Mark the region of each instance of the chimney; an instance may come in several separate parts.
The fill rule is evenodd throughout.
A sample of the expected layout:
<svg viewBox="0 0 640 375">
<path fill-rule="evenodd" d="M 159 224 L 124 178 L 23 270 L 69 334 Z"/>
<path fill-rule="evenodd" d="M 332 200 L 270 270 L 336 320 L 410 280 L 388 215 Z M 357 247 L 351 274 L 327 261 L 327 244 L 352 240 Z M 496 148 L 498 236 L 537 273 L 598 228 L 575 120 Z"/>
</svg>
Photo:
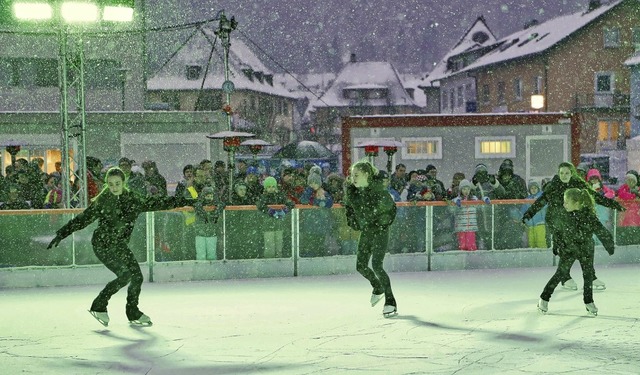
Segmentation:
<svg viewBox="0 0 640 375">
<path fill-rule="evenodd" d="M 355 63 L 357 62 L 356 55 L 355 53 L 351 53 L 350 58 L 350 63 Z"/>
<path fill-rule="evenodd" d="M 599 0 L 590 0 L 588 6 L 587 12 L 590 12 L 600 7 L 601 5 L 601 1 Z"/>
</svg>

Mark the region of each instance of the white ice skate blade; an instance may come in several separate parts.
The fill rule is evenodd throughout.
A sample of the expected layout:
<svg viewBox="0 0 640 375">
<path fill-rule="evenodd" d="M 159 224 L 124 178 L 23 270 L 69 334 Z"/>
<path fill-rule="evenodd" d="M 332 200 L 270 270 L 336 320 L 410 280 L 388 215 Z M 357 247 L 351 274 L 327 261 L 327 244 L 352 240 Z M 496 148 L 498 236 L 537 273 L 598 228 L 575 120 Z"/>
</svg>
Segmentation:
<svg viewBox="0 0 640 375">
<path fill-rule="evenodd" d="M 149 326 L 153 325 L 153 324 L 149 317 L 143 314 L 140 318 L 135 320 L 131 320 L 130 323 L 131 325 L 144 327 L 145 326 Z"/>
<path fill-rule="evenodd" d="M 389 305 L 385 305 L 383 309 L 383 315 L 385 318 L 389 318 L 397 315 L 397 308 L 394 306 Z"/>
<path fill-rule="evenodd" d="M 385 294 L 383 292 L 383 294 L 376 295 L 378 294 L 372 294 L 370 301 L 371 303 L 371 307 L 373 307 L 376 305 L 384 298 Z"/>
<path fill-rule="evenodd" d="M 88 310 L 89 313 L 99 322 L 104 326 L 107 327 L 109 322 L 108 317 L 107 315 L 106 319 L 105 319 L 101 317 L 100 316 L 101 313 L 99 312 Z"/>
</svg>

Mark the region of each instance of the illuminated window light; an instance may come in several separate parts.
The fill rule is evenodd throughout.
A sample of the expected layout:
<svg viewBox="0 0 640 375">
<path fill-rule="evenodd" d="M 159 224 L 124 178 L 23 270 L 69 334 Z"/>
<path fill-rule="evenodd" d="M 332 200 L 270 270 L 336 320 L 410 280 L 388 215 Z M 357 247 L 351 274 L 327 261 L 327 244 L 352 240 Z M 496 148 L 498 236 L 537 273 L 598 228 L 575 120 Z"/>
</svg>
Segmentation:
<svg viewBox="0 0 640 375">
<path fill-rule="evenodd" d="M 94 22 L 98 21 L 99 17 L 98 13 L 98 8 L 95 4 L 79 2 L 63 2 L 61 8 L 61 13 L 64 20 L 71 23 L 88 22 Z"/>
<path fill-rule="evenodd" d="M 48 4 L 44 3 L 30 2 L 18 2 L 13 4 L 13 10 L 14 14 L 17 19 L 26 20 L 47 20 L 52 19 L 53 15 L 53 11 L 52 7 Z"/>
<path fill-rule="evenodd" d="M 120 22 L 131 22 L 133 19 L 133 8 L 122 6 L 105 6 L 103 12 L 103 21 Z"/>
</svg>

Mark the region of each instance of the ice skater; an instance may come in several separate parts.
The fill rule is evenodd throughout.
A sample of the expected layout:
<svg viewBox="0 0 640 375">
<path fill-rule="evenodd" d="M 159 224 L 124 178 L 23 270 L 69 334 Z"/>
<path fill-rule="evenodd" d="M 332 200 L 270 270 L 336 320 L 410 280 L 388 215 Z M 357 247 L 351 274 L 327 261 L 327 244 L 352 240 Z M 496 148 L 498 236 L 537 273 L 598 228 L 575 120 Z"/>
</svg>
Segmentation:
<svg viewBox="0 0 640 375">
<path fill-rule="evenodd" d="M 111 271 L 116 274 L 117 278 L 108 283 L 94 300 L 89 311 L 93 317 L 105 326 L 109 323 L 107 308 L 109 298 L 129 283 L 126 306 L 126 314 L 129 321 L 135 325 L 152 325 L 151 318 L 138 309 L 139 297 L 143 280 L 143 276 L 139 265 L 128 245 L 136 219 L 140 213 L 145 212 L 170 209 L 187 205 L 189 201 L 181 197 L 165 196 L 141 197 L 129 191 L 125 185 L 125 175 L 121 169 L 114 167 L 107 171 L 105 179 L 106 185 L 100 193 L 90 203 L 86 209 L 58 230 L 55 237 L 50 243 L 47 248 L 57 247 L 64 238 L 98 220 L 98 226 L 93 233 L 92 238 L 93 251 L 98 259 Z"/>
<path fill-rule="evenodd" d="M 396 207 L 392 197 L 383 185 L 378 175 L 378 171 L 369 161 L 359 161 L 352 166 L 346 183 L 344 204 L 346 211 L 347 223 L 353 229 L 361 232 L 358 244 L 356 262 L 356 270 L 370 282 L 373 289 L 370 301 L 372 307 L 384 298 L 385 302 L 382 314 L 387 317 L 397 314 L 397 304 L 393 294 L 389 277 L 383 268 L 383 261 L 387 251 L 389 236 L 389 228 L 396 216 Z M 368 267 L 371 259 L 372 269 Z"/>
<path fill-rule="evenodd" d="M 622 205 L 616 201 L 596 193 L 593 189 L 591 189 L 585 180 L 577 174 L 575 167 L 571 163 L 563 162 L 558 165 L 558 172 L 556 176 L 543 187 L 543 192 L 523 215 L 522 222 L 530 220 L 546 205 L 548 206 L 545 218 L 546 226 L 552 237 L 553 255 L 559 255 L 562 251 L 567 242 L 564 238 L 565 231 L 562 229 L 568 215 L 567 211 L 563 207 L 564 193 L 571 188 L 585 189 L 593 196 L 595 203 L 610 208 L 620 211 L 624 211 Z M 560 280 L 563 287 L 572 290 L 577 290 L 577 285 L 570 275 L 570 267 L 566 269 L 566 273 Z M 597 289 L 605 289 L 605 284 L 597 279 L 594 274 L 594 283 L 593 287 Z"/>
<path fill-rule="evenodd" d="M 572 264 L 577 260 L 581 266 L 584 280 L 583 299 L 587 312 L 596 317 L 598 310 L 594 303 L 592 283 L 595 277 L 594 262 L 595 245 L 593 235 L 595 234 L 610 255 L 614 255 L 614 242 L 612 234 L 605 228 L 596 215 L 594 199 L 588 189 L 569 188 L 564 194 L 564 208 L 569 215 L 562 228 L 565 244 L 559 251 L 559 262 L 556 271 L 544 288 L 538 304 L 539 311 L 545 314 L 548 310 L 548 303 L 554 290 L 568 272 Z"/>
</svg>

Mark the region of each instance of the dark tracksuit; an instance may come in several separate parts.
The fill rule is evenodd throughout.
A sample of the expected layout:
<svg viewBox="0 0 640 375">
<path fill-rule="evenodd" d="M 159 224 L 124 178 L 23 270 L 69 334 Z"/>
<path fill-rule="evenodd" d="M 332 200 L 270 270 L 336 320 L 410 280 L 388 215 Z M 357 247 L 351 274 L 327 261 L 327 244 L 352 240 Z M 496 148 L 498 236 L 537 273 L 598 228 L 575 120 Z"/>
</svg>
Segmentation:
<svg viewBox="0 0 640 375">
<path fill-rule="evenodd" d="M 619 202 L 597 193 L 587 185 L 585 181 L 576 176 L 572 176 L 568 183 L 563 183 L 557 174 L 544 188 L 542 193 L 523 215 L 523 219 L 529 220 L 541 209 L 546 205 L 548 205 L 547 213 L 545 218 L 547 229 L 551 234 L 553 242 L 553 254 L 558 255 L 561 253 L 567 242 L 564 238 L 564 234 L 567 233 L 563 228 L 564 224 L 569 220 L 569 216 L 563 205 L 565 191 L 571 188 L 587 189 L 592 195 L 596 204 L 617 210 L 622 212 L 623 208 Z M 564 282 L 570 279 L 570 266 L 560 282 Z"/>
<path fill-rule="evenodd" d="M 389 228 L 396 216 L 396 206 L 390 194 L 379 180 L 375 179 L 367 188 L 357 188 L 351 184 L 346 186 L 344 202 L 348 224 L 352 229 L 361 231 L 357 252 L 356 268 L 371 284 L 374 294 L 385 293 L 385 305 L 397 306 L 392 290 L 390 280 L 383 267 L 383 261 L 387 251 L 389 235 Z M 371 259 L 372 269 L 368 266 Z"/>
<path fill-rule="evenodd" d="M 186 205 L 187 200 L 181 197 L 141 197 L 129 191 L 124 191 L 120 196 L 116 196 L 105 190 L 81 213 L 58 230 L 57 234 L 60 238 L 64 238 L 98 220 L 98 226 L 92 236 L 93 251 L 98 259 L 111 271 L 116 274 L 117 278 L 108 283 L 93 302 L 91 307 L 92 311 L 106 312 L 109 298 L 129 283 L 126 307 L 126 313 L 129 320 L 135 320 L 141 317 L 142 313 L 138 308 L 139 297 L 143 280 L 143 276 L 137 261 L 128 246 L 135 222 L 139 214 L 144 212 L 170 209 Z"/>
<path fill-rule="evenodd" d="M 594 261 L 594 254 L 595 244 L 592 235 L 596 235 L 611 256 L 614 252 L 614 242 L 612 234 L 606 229 L 597 217 L 594 210 L 586 208 L 577 211 L 567 212 L 567 219 L 562 227 L 564 243 L 563 247 L 559 249 L 559 261 L 557 269 L 555 273 L 548 282 L 540 296 L 543 300 L 548 301 L 557 285 L 561 282 L 563 278 L 569 271 L 573 263 L 577 260 L 580 264 L 583 272 L 584 288 L 583 300 L 585 304 L 593 302 L 593 296 L 592 283 L 595 278 Z"/>
</svg>

